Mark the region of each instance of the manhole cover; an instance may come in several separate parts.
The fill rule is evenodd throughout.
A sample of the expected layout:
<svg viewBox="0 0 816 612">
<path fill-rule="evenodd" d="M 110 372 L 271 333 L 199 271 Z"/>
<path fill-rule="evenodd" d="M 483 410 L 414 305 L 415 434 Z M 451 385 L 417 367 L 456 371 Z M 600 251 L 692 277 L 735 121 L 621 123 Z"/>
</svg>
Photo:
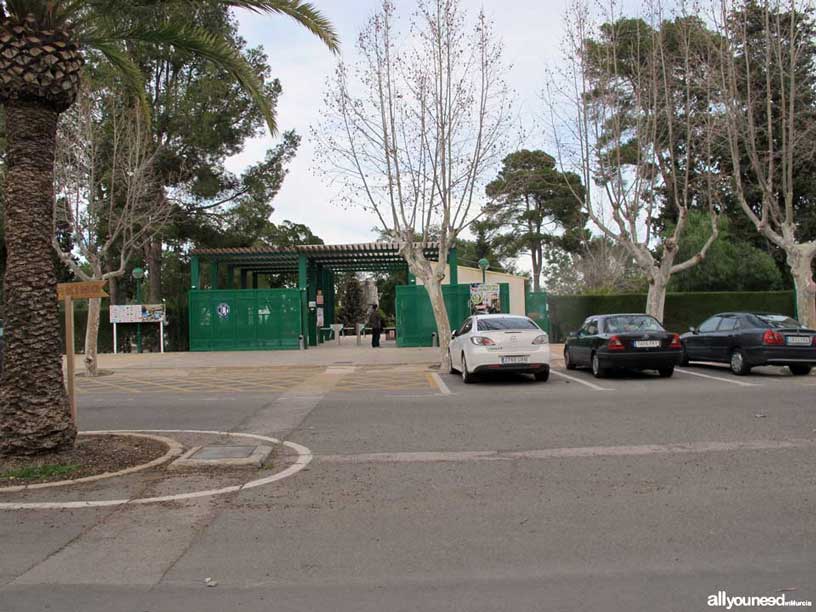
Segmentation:
<svg viewBox="0 0 816 612">
<path fill-rule="evenodd" d="M 192 448 L 169 466 L 173 468 L 196 467 L 261 467 L 268 458 L 272 451 L 272 447 L 264 445 L 253 446 L 225 445 L 211 445 L 209 446 L 201 446 Z"/>
</svg>

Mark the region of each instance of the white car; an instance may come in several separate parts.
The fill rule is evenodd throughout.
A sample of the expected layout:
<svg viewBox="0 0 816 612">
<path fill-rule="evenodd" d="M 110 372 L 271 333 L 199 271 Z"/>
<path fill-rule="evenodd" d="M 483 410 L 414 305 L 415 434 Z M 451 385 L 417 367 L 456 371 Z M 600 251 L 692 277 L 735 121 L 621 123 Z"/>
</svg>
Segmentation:
<svg viewBox="0 0 816 612">
<path fill-rule="evenodd" d="M 474 315 L 466 319 L 460 329 L 453 332 L 449 350 L 451 362 L 451 373 L 460 372 L 465 383 L 471 383 L 478 374 L 490 371 L 508 371 L 534 374 L 536 381 L 548 381 L 550 369 L 550 352 L 548 335 L 531 319 L 523 316 L 504 314 L 487 314 L 485 315 Z"/>
</svg>

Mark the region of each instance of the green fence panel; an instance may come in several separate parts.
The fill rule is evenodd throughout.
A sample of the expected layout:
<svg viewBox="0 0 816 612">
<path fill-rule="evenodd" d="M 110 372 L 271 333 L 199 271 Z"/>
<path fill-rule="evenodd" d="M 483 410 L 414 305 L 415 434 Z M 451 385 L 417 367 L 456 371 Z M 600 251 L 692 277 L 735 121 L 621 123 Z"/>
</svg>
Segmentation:
<svg viewBox="0 0 816 612">
<path fill-rule="evenodd" d="M 425 347 L 432 346 L 432 338 L 437 329 L 427 290 L 423 285 L 396 286 L 395 309 L 396 313 L 397 347 Z M 450 324 L 452 329 L 458 328 L 470 313 L 470 284 L 465 284 L 443 286 L 443 294 Z M 502 312 L 509 312 L 509 284 L 500 284 L 500 293 Z"/>
<path fill-rule="evenodd" d="M 297 289 L 260 289 L 256 290 L 192 290 L 189 294 L 189 307 L 190 351 L 216 351 L 298 349 L 302 329 L 301 291 Z"/>
<path fill-rule="evenodd" d="M 771 312 L 793 316 L 795 309 L 794 293 L 790 291 L 770 292 L 696 292 L 668 294 L 664 311 L 664 326 L 671 331 L 683 333 L 692 325 L 698 325 L 707 318 L 719 312 L 739 311 Z M 620 294 L 613 295 L 549 296 L 551 331 L 551 340 L 558 342 L 563 341 L 569 333 L 578 330 L 587 316 L 623 312 L 635 313 L 645 311 L 646 294 Z"/>
<path fill-rule="evenodd" d="M 540 327 L 549 333 L 550 329 L 548 298 L 547 292 L 527 292 L 525 296 L 525 311 L 528 317 L 532 319 L 538 323 Z"/>
</svg>

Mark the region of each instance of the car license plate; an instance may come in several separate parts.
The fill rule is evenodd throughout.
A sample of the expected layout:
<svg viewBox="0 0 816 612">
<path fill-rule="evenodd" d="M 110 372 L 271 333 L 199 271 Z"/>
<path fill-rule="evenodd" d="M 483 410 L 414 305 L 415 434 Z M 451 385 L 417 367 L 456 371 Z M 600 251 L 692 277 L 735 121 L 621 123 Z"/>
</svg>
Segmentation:
<svg viewBox="0 0 816 612">
<path fill-rule="evenodd" d="M 804 345 L 808 346 L 812 344 L 812 338 L 808 336 L 787 336 L 787 345 L 795 345 L 800 346 Z"/>
<path fill-rule="evenodd" d="M 504 365 L 525 364 L 528 363 L 529 357 L 530 356 L 524 355 L 520 356 L 501 356 L 501 364 Z"/>
<path fill-rule="evenodd" d="M 642 340 L 634 342 L 634 348 L 656 348 L 660 347 L 661 343 L 659 340 Z"/>
</svg>

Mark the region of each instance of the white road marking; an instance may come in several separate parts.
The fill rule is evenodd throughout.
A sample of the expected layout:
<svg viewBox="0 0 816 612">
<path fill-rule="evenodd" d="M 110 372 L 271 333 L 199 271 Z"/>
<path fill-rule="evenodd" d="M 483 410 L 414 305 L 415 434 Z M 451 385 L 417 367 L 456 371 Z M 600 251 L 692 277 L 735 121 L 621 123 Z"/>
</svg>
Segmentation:
<svg viewBox="0 0 816 612">
<path fill-rule="evenodd" d="M 750 383 L 742 381 L 719 377 L 679 368 L 675 368 L 675 372 L 697 376 L 703 378 L 719 381 L 744 387 L 752 387 L 763 386 L 760 384 L 754 383 Z"/>
<path fill-rule="evenodd" d="M 737 451 L 802 449 L 816 448 L 816 439 L 793 439 L 788 441 L 772 440 L 735 441 L 729 442 L 716 441 L 668 444 L 559 448 L 519 451 L 444 451 L 375 453 L 342 455 L 342 454 L 317 456 L 316 461 L 337 464 L 382 463 L 418 463 L 504 461 L 523 459 L 539 460 L 569 458 L 587 458 L 633 456 L 686 454 Z"/>
<path fill-rule="evenodd" d="M 236 485 L 219 489 L 213 489 L 159 497 L 85 501 L 23 503 L 0 503 L 0 510 L 47 509 L 71 509 L 116 506 L 131 504 L 147 504 L 178 501 L 227 494 L 266 485 L 293 475 L 301 470 L 309 464 L 313 458 L 311 450 L 304 446 L 290 441 L 281 441 L 272 437 L 249 433 L 195 430 L 114 430 L 108 433 L 187 433 L 242 437 L 255 439 L 276 444 L 281 444 L 292 449 L 297 453 L 297 457 L 292 465 L 281 471 L 264 478 L 253 480 L 241 485 Z"/>
<path fill-rule="evenodd" d="M 589 382 L 553 369 L 551 369 L 551 374 L 561 377 L 580 384 L 588 387 L 594 390 L 601 391 L 615 391 L 615 389 L 602 387 L 598 385 Z"/>
<path fill-rule="evenodd" d="M 453 395 L 450 389 L 443 380 L 439 374 L 434 372 L 430 374 L 436 384 L 441 394 L 446 395 Z"/>
</svg>

